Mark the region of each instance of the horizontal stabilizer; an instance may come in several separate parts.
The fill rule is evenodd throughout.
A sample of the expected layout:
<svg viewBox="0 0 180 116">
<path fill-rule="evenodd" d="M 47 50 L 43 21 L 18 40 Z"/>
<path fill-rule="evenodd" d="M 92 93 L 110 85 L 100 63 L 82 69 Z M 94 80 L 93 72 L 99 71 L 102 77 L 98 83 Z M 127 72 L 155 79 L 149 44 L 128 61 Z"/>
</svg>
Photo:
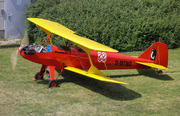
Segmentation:
<svg viewBox="0 0 180 116">
<path fill-rule="evenodd" d="M 102 81 L 110 83 L 123 84 L 129 84 L 124 82 L 123 82 L 106 77 L 103 77 L 95 74 L 89 73 L 88 72 L 77 68 L 71 67 L 65 67 L 64 69 L 77 73 L 91 78 Z"/>
<path fill-rule="evenodd" d="M 139 64 L 140 64 L 151 67 L 159 69 L 162 69 L 169 70 L 169 69 L 161 65 L 156 64 L 152 63 L 140 62 L 135 62 Z"/>
<path fill-rule="evenodd" d="M 132 56 L 130 57 L 138 58 L 138 56 Z"/>
</svg>

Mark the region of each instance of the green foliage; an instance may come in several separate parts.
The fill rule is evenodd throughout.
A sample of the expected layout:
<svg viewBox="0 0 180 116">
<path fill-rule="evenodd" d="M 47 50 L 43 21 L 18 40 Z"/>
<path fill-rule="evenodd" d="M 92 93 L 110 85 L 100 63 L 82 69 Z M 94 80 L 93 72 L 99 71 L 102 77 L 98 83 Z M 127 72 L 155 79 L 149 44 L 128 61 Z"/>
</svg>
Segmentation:
<svg viewBox="0 0 180 116">
<path fill-rule="evenodd" d="M 178 0 L 119 0 L 63 0 L 55 0 L 51 1 L 47 0 L 38 0 L 29 6 L 26 13 L 26 17 L 33 17 L 46 19 L 57 22 L 67 27 L 76 32 L 76 34 L 96 41 L 111 47 L 120 51 L 127 51 L 144 50 L 153 43 L 158 41 L 163 42 L 167 44 L 168 48 L 176 48 L 180 47 L 180 23 L 179 19 L 180 3 Z M 28 21 L 27 23 L 27 27 L 30 39 L 30 43 L 36 43 L 41 41 L 47 35 L 33 24 Z M 58 37 L 53 38 L 53 43 L 58 44 L 62 43 Z"/>
</svg>

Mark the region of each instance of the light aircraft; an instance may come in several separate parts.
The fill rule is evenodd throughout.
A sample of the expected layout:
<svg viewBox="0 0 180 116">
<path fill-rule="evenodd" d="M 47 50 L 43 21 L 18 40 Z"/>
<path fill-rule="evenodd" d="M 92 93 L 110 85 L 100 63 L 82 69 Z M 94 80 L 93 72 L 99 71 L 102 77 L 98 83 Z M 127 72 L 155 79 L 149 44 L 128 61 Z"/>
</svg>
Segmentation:
<svg viewBox="0 0 180 116">
<path fill-rule="evenodd" d="M 17 51 L 23 58 L 42 65 L 42 66 L 39 72 L 35 74 L 35 78 L 30 79 L 34 81 L 38 80 L 43 79 L 43 75 L 47 72 L 50 79 L 48 86 L 48 88 L 53 87 L 58 87 L 57 79 L 61 74 L 65 70 L 71 71 L 91 78 L 110 83 L 123 84 L 129 84 L 124 82 L 110 78 L 109 75 L 108 70 L 121 69 L 147 69 L 152 68 L 156 69 L 159 73 L 163 73 L 160 69 L 164 69 L 168 70 L 167 65 L 168 67 L 168 49 L 166 44 L 160 42 L 156 42 L 146 49 L 140 56 L 136 57 L 127 56 L 122 54 L 118 53 L 118 51 L 89 39 L 76 35 L 75 32 L 69 29 L 58 23 L 43 19 L 37 18 L 28 18 L 28 20 L 37 25 L 37 27 L 44 31 L 48 35 L 39 45 L 35 45 L 21 44 Z M 57 46 L 52 43 L 52 34 L 60 36 L 64 41 L 64 46 Z M 61 70 L 57 77 L 55 77 L 55 69 L 59 69 Z M 107 76 L 99 70 L 107 70 Z M 79 49 L 72 46 L 72 42 L 76 44 L 79 48 Z M 17 58 L 13 57 L 13 61 L 17 62 Z M 48 67 L 49 71 L 45 71 Z"/>
</svg>

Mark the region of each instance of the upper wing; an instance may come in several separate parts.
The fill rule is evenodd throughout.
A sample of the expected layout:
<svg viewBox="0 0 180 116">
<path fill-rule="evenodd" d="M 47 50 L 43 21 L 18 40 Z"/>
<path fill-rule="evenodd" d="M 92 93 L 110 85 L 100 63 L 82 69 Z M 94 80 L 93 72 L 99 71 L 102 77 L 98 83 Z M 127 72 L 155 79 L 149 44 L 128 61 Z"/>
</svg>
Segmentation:
<svg viewBox="0 0 180 116">
<path fill-rule="evenodd" d="M 129 84 L 127 83 L 116 80 L 106 77 L 103 77 L 95 74 L 89 73 L 86 71 L 72 67 L 65 67 L 64 69 L 77 73 L 88 77 L 96 79 L 102 81 L 110 83 L 124 84 Z"/>
<path fill-rule="evenodd" d="M 52 33 L 58 35 L 71 41 L 80 45 L 80 47 L 97 51 L 110 52 L 119 52 L 116 50 L 111 48 L 94 41 L 77 35 L 73 33 L 76 33 L 71 30 L 63 26 L 58 23 L 43 19 L 37 18 L 28 18 L 28 20 L 34 23 L 40 27 L 40 29 L 41 29 L 47 33 Z"/>
<path fill-rule="evenodd" d="M 151 67 L 159 69 L 164 69 L 169 70 L 169 69 L 161 65 L 156 64 L 152 63 L 140 62 L 135 62 L 139 64 L 140 64 Z"/>
</svg>

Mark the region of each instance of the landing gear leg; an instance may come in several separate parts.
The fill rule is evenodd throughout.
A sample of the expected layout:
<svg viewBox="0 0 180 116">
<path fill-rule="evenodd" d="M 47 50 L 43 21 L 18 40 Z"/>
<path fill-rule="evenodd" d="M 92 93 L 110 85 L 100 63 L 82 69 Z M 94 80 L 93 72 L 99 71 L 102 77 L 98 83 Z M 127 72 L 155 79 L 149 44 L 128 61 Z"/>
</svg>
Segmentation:
<svg viewBox="0 0 180 116">
<path fill-rule="evenodd" d="M 55 68 L 54 66 L 48 66 L 49 70 L 50 80 L 48 85 L 47 88 L 56 87 L 61 87 L 59 86 L 58 85 L 58 84 L 56 80 L 57 80 L 57 79 L 63 71 L 63 68 L 61 71 L 58 75 L 57 78 L 54 78 L 54 74 Z"/>
</svg>

